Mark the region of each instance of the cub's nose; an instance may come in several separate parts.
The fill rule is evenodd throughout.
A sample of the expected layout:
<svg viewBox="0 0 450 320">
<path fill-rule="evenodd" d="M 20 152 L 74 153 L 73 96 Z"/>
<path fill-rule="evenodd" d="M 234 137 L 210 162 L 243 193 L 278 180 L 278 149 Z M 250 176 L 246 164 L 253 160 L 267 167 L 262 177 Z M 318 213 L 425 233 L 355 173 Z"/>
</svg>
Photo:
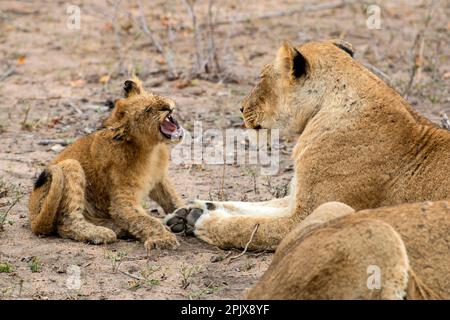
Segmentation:
<svg viewBox="0 0 450 320">
<path fill-rule="evenodd" d="M 242 114 L 244 110 L 244 107 L 240 107 L 240 110 Z"/>
</svg>

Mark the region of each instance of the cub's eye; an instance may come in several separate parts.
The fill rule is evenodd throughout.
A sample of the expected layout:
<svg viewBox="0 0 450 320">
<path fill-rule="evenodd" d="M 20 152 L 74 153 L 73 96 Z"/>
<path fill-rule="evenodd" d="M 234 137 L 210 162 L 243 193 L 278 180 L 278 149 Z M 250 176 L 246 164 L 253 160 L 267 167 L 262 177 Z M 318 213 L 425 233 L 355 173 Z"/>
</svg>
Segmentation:
<svg viewBox="0 0 450 320">
<path fill-rule="evenodd" d="M 174 110 L 172 109 L 168 106 L 164 106 L 166 107 L 162 107 L 160 110 L 160 112 L 168 112 L 170 113 Z"/>
<path fill-rule="evenodd" d="M 146 108 L 145 106 L 144 112 L 150 112 L 152 108 L 150 107 L 152 106 L 147 106 Z"/>
</svg>

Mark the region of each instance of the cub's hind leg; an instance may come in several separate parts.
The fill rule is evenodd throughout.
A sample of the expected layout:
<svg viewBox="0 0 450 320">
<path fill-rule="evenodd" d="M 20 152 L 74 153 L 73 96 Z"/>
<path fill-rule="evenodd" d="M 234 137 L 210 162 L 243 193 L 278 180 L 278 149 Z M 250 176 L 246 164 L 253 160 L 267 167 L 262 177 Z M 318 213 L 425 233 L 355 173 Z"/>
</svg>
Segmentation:
<svg viewBox="0 0 450 320">
<path fill-rule="evenodd" d="M 94 244 L 109 243 L 116 241 L 116 234 L 111 229 L 104 227 L 95 225 L 87 221 L 83 215 L 85 208 L 85 186 L 86 184 L 84 172 L 79 162 L 72 159 L 68 159 L 57 164 L 62 170 L 64 177 L 64 184 L 63 193 L 59 210 L 59 215 L 57 225 L 57 232 L 61 237 L 68 238 L 79 241 L 94 243 Z"/>
</svg>

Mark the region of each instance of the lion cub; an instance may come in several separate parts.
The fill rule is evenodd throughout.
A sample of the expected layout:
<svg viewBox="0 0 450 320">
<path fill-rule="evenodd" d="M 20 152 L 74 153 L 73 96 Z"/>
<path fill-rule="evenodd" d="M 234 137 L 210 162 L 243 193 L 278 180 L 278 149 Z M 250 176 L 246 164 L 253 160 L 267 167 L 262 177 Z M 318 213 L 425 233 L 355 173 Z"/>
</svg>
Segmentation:
<svg viewBox="0 0 450 320">
<path fill-rule="evenodd" d="M 183 204 L 173 187 L 168 176 L 168 144 L 181 142 L 183 135 L 183 129 L 172 116 L 174 109 L 174 102 L 170 99 L 146 92 L 137 78 L 124 82 L 125 98 L 117 100 L 111 114 L 106 120 L 102 129 L 79 139 L 60 153 L 40 175 L 36 181 L 29 202 L 29 213 L 32 231 L 36 234 L 47 234 L 56 233 L 65 238 L 97 244 L 114 242 L 118 236 L 131 235 L 144 243 L 147 250 L 155 248 L 175 248 L 178 244 L 175 236 L 171 233 L 156 219 L 147 214 L 141 204 L 147 194 L 167 212 L 171 212 Z"/>
</svg>

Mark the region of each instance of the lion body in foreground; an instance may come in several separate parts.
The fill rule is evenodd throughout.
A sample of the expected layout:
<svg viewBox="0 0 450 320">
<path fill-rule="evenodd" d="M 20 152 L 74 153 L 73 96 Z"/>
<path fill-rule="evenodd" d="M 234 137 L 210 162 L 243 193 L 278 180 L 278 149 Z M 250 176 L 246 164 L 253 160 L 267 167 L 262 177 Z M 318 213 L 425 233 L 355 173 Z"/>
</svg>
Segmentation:
<svg viewBox="0 0 450 320">
<path fill-rule="evenodd" d="M 264 67 L 260 82 L 243 101 L 241 108 L 247 128 L 285 128 L 300 135 L 293 152 L 294 172 L 290 195 L 285 198 L 262 202 L 212 202 L 195 200 L 193 204 L 180 209 L 166 218 L 166 222 L 174 232 L 184 231 L 221 248 L 244 248 L 257 225 L 257 229 L 248 248 L 252 250 L 274 250 L 284 237 L 320 205 L 332 201 L 342 202 L 357 210 L 424 201 L 436 201 L 450 198 L 450 132 L 439 128 L 414 110 L 398 93 L 353 59 L 351 45 L 342 41 L 309 42 L 297 48 L 286 43 L 279 49 L 275 62 Z"/>
<path fill-rule="evenodd" d="M 63 237 L 97 244 L 114 242 L 119 236 L 132 236 L 144 242 L 147 249 L 174 247 L 178 244 L 175 236 L 166 229 L 161 222 L 147 214 L 142 207 L 144 196 L 148 195 L 162 206 L 166 212 L 170 212 L 183 204 L 168 178 L 168 153 L 167 144 L 174 140 L 163 135 L 159 128 L 174 109 L 174 102 L 169 99 L 148 93 L 143 89 L 139 79 L 125 81 L 125 98 L 117 100 L 111 114 L 104 124 L 104 128 L 77 140 L 53 159 L 37 180 L 29 201 L 29 215 L 33 233 L 45 235 L 55 233 Z M 182 130 L 175 121 L 171 128 Z"/>
<path fill-rule="evenodd" d="M 450 201 L 445 201 L 416 203 L 365 210 L 356 212 L 345 204 L 339 203 L 327 203 L 320 206 L 294 229 L 279 245 L 269 268 L 258 282 L 247 294 L 246 299 L 443 299 L 450 299 Z"/>
</svg>

